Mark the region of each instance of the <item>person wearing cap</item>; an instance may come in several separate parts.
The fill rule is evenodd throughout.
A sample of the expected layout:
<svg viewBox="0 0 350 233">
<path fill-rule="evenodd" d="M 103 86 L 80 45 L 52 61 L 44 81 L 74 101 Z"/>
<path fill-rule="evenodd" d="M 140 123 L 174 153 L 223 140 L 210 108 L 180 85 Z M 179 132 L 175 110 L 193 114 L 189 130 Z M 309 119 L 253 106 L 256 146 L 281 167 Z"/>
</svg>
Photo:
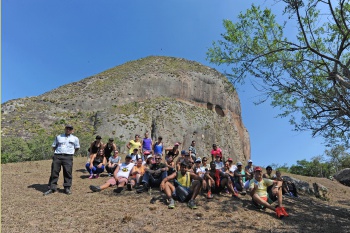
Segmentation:
<svg viewBox="0 0 350 233">
<path fill-rule="evenodd" d="M 195 146 L 196 145 L 196 141 L 194 139 L 191 143 L 191 145 L 190 145 L 188 150 L 189 150 L 190 155 L 195 162 L 197 154 Z"/>
<path fill-rule="evenodd" d="M 152 149 L 153 149 L 153 153 L 154 155 L 161 154 L 162 156 L 163 152 L 163 145 L 162 138 L 163 137 L 159 136 L 157 141 L 153 144 Z"/>
<path fill-rule="evenodd" d="M 246 174 L 244 169 L 243 168 L 243 164 L 240 162 L 237 163 L 237 168 L 234 172 L 234 186 L 237 190 L 241 192 L 241 195 L 246 195 L 246 191 L 244 185 L 246 182 Z"/>
<path fill-rule="evenodd" d="M 132 163 L 137 163 L 135 162 L 139 159 L 137 158 L 140 158 L 142 159 L 141 155 L 137 152 L 139 151 L 136 147 L 131 154 L 130 154 L 132 158 L 132 162 L 131 160 Z"/>
<path fill-rule="evenodd" d="M 262 171 L 261 167 L 258 166 L 254 168 L 254 178 L 250 180 L 249 187 L 251 197 L 254 205 L 259 208 L 267 208 L 273 210 L 276 214 L 278 218 L 287 217 L 289 216 L 282 204 L 282 181 L 280 181 L 263 178 Z M 278 204 L 275 208 L 271 204 L 277 200 Z M 272 184 L 273 185 L 268 194 L 267 187 L 271 186 Z"/>
<path fill-rule="evenodd" d="M 131 173 L 135 163 L 131 163 L 131 157 L 132 156 L 128 155 L 125 158 L 125 162 L 120 164 L 115 170 L 113 174 L 113 178 L 108 179 L 103 185 L 99 186 L 90 185 L 89 188 L 94 192 L 99 192 L 103 190 L 108 188 L 108 187 L 117 185 L 117 188 L 113 191 L 116 193 L 121 193 L 124 189 L 125 185 L 128 183 L 128 179 Z"/>
<path fill-rule="evenodd" d="M 110 156 L 108 160 L 108 163 L 106 167 L 106 170 L 108 174 L 108 176 L 112 176 L 112 175 L 117 167 L 121 162 L 121 157 L 119 155 L 119 151 L 117 148 L 114 152 L 114 155 Z"/>
<path fill-rule="evenodd" d="M 214 161 L 214 157 L 215 159 L 218 155 L 220 157 L 220 161 L 222 161 L 222 150 L 215 144 L 214 143 L 212 147 L 214 148 L 211 150 L 212 161 Z"/>
<path fill-rule="evenodd" d="M 86 168 L 89 173 L 90 174 L 89 179 L 98 178 L 101 172 L 102 173 L 104 171 L 106 163 L 106 158 L 104 154 L 104 149 L 101 148 L 97 153 L 92 155 L 89 162 L 85 165 Z"/>
<path fill-rule="evenodd" d="M 230 167 L 229 171 L 230 170 L 233 174 L 234 172 L 237 168 L 237 167 L 233 162 L 232 158 L 228 158 L 227 162 L 228 160 Z"/>
<path fill-rule="evenodd" d="M 99 150 L 99 149 L 104 148 L 104 145 L 101 140 L 102 138 L 102 137 L 98 135 L 95 137 L 95 141 L 93 141 L 90 145 L 89 150 L 88 148 L 88 152 L 90 152 L 90 154 L 88 162 L 91 160 L 91 157 L 96 156 L 96 155 Z"/>
<path fill-rule="evenodd" d="M 145 173 L 142 180 L 142 185 L 143 187 L 137 190 L 138 193 L 145 192 L 143 191 L 148 191 L 149 187 L 156 187 L 158 188 L 163 179 L 167 176 L 168 166 L 167 168 L 166 164 L 162 163 L 161 162 L 162 159 L 160 154 L 159 154 L 155 156 L 155 158 L 156 162 L 145 169 Z"/>
<path fill-rule="evenodd" d="M 212 160 L 210 163 L 210 170 L 206 172 L 205 176 L 204 176 L 207 182 L 208 191 L 207 196 L 208 199 L 212 199 L 213 197 L 212 193 L 219 193 L 225 189 L 226 187 L 231 194 L 236 197 L 233 187 L 231 179 L 230 180 L 229 175 L 223 172 L 219 169 L 216 169 L 214 160 L 213 162 Z"/>
<path fill-rule="evenodd" d="M 202 178 L 203 178 L 202 185 L 202 190 L 206 190 L 207 188 L 207 184 L 204 178 L 204 176 L 207 170 L 206 171 L 206 167 L 202 166 L 202 161 L 200 157 L 199 157 L 195 160 L 194 173 L 196 174 Z M 205 158 L 206 160 L 205 156 L 203 159 Z"/>
<path fill-rule="evenodd" d="M 112 155 L 113 157 L 114 153 L 117 149 L 117 147 L 115 143 L 114 144 L 114 140 L 113 138 L 109 138 L 108 142 L 104 147 L 104 153 L 106 157 L 107 161 Z M 113 151 L 113 155 L 112 153 Z"/>
<path fill-rule="evenodd" d="M 146 167 L 150 167 L 153 163 L 153 155 L 152 154 L 148 154 L 145 161 L 143 161 L 143 165 Z"/>
<path fill-rule="evenodd" d="M 199 176 L 195 174 L 188 171 L 190 165 L 184 161 L 180 165 L 180 169 L 179 171 L 168 176 L 163 179 L 160 185 L 160 189 L 165 193 L 168 199 L 169 203 L 168 208 L 173 209 L 175 206 L 175 202 L 172 196 L 176 196 L 180 199 L 183 198 L 182 201 L 188 201 L 188 206 L 192 209 L 196 209 L 197 207 L 195 203 L 195 199 L 199 193 L 201 187 L 201 183 L 203 179 Z M 180 188 L 185 189 L 187 195 L 183 197 L 180 197 Z M 170 180 L 174 180 L 175 186 L 170 182 Z"/>
<path fill-rule="evenodd" d="M 252 160 L 248 160 L 248 164 L 245 168 L 246 178 L 248 180 L 252 179 L 254 175 L 254 169 L 253 162 Z"/>
<path fill-rule="evenodd" d="M 152 154 L 153 153 L 152 148 L 153 142 L 151 138 L 149 138 L 149 132 L 146 131 L 145 133 L 145 137 L 142 140 L 142 144 L 141 142 L 142 146 L 141 153 L 143 155 L 143 159 L 147 159 L 146 158 L 148 154 L 146 155 L 145 156 L 145 152 L 149 152 L 149 154 Z"/>
<path fill-rule="evenodd" d="M 56 136 L 52 146 L 54 153 L 52 160 L 51 173 L 48 186 L 49 186 L 49 190 L 44 193 L 44 195 L 48 195 L 53 193 L 57 191 L 57 184 L 61 167 L 63 168 L 64 184 L 63 182 L 64 191 L 67 195 L 71 195 L 72 177 L 73 160 L 73 156 L 79 149 L 80 147 L 79 138 L 73 135 L 73 125 L 65 125 L 65 133 Z"/>
<path fill-rule="evenodd" d="M 129 155 L 133 153 L 134 149 L 136 149 L 141 150 L 141 146 L 140 137 L 137 133 L 135 136 L 135 139 L 134 140 L 130 140 L 127 144 L 126 146 L 129 150 Z"/>
</svg>

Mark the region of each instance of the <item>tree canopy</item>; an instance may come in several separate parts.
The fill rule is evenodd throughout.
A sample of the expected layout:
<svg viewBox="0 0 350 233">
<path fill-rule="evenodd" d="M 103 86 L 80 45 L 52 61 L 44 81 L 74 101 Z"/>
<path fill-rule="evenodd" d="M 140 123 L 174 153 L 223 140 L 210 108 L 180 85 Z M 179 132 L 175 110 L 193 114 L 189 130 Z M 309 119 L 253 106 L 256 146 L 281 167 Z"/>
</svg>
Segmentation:
<svg viewBox="0 0 350 233">
<path fill-rule="evenodd" d="M 265 97 L 262 101 L 271 100 L 271 106 L 282 108 L 281 117 L 289 117 L 291 124 L 295 126 L 295 130 L 311 130 L 313 135 L 321 135 L 329 142 L 341 141 L 346 143 L 349 138 L 350 96 L 350 2 L 343 0 L 334 1 L 328 0 L 285 0 L 277 2 L 284 5 L 283 15 L 289 19 L 280 23 L 270 9 L 262 9 L 258 6 L 253 5 L 244 13 L 239 14 L 237 22 L 227 20 L 223 21 L 226 32 L 221 35 L 222 39 L 214 43 L 207 53 L 207 59 L 212 63 L 219 65 L 226 64 L 232 69 L 226 74 L 232 83 L 243 83 L 247 78 L 251 79 L 255 88 L 263 92 Z M 290 33 L 295 29 L 296 33 Z"/>
</svg>

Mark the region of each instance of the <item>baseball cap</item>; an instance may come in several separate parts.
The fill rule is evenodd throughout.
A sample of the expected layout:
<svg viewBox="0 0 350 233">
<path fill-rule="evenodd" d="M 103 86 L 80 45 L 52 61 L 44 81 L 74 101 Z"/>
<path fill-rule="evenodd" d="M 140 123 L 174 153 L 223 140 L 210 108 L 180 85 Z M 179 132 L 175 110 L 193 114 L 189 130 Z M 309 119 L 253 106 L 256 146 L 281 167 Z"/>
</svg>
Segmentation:
<svg viewBox="0 0 350 233">
<path fill-rule="evenodd" d="M 201 163 L 202 159 L 201 161 L 201 158 L 198 157 L 195 161 L 195 163 Z"/>
<path fill-rule="evenodd" d="M 230 158 L 229 157 L 227 161 L 232 162 L 234 161 Z"/>
<path fill-rule="evenodd" d="M 127 154 L 125 158 L 132 158 L 132 156 L 128 154 L 128 156 Z"/>
<path fill-rule="evenodd" d="M 150 155 L 147 156 L 147 159 L 154 157 L 150 154 Z"/>
<path fill-rule="evenodd" d="M 254 171 L 262 171 L 262 168 L 258 166 L 254 168 Z"/>
<path fill-rule="evenodd" d="M 185 149 L 184 151 L 183 149 L 181 152 L 181 155 L 185 155 L 186 153 Z"/>
<path fill-rule="evenodd" d="M 102 139 L 101 136 L 97 135 L 95 139 Z"/>
<path fill-rule="evenodd" d="M 179 143 L 175 143 L 174 146 L 179 146 Z"/>
<path fill-rule="evenodd" d="M 242 163 L 241 162 L 237 162 L 237 166 L 242 166 Z"/>
<path fill-rule="evenodd" d="M 73 129 L 73 126 L 69 124 L 68 123 L 65 127 L 65 128 L 69 128 Z"/>
<path fill-rule="evenodd" d="M 252 160 L 248 160 L 248 163 L 253 163 L 253 161 Z"/>
</svg>

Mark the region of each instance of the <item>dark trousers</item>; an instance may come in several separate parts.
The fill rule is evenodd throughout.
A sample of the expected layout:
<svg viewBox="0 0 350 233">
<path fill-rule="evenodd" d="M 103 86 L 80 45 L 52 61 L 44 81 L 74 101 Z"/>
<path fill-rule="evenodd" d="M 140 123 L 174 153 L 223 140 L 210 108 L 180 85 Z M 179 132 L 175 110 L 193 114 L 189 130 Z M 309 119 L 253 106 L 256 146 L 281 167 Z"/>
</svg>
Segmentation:
<svg viewBox="0 0 350 233">
<path fill-rule="evenodd" d="M 160 184 L 165 177 L 167 177 L 167 171 L 163 171 L 159 177 L 158 178 L 154 178 L 149 172 L 145 172 L 145 173 L 142 180 L 143 183 L 146 183 L 152 187 L 159 187 Z"/>
<path fill-rule="evenodd" d="M 117 165 L 113 167 L 109 167 L 107 164 L 105 168 L 107 172 L 108 173 L 109 173 L 113 174 L 115 170 L 118 166 L 119 165 Z"/>
<path fill-rule="evenodd" d="M 49 185 L 51 190 L 57 190 L 57 183 L 59 178 L 59 174 L 61 170 L 61 165 L 63 168 L 64 183 L 63 184 L 64 188 L 70 188 L 72 184 L 72 177 L 73 159 L 73 155 L 63 154 L 55 154 L 53 157 L 51 168 L 51 175 L 49 181 Z"/>
</svg>

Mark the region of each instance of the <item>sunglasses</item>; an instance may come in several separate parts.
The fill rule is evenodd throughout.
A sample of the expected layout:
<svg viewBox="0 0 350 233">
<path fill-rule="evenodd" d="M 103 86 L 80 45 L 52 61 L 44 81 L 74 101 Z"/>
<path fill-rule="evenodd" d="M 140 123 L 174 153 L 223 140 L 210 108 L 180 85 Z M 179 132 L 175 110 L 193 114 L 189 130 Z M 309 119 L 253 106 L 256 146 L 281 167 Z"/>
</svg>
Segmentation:
<svg viewBox="0 0 350 233">
<path fill-rule="evenodd" d="M 160 160 L 162 158 L 155 158 L 156 160 Z"/>
</svg>

